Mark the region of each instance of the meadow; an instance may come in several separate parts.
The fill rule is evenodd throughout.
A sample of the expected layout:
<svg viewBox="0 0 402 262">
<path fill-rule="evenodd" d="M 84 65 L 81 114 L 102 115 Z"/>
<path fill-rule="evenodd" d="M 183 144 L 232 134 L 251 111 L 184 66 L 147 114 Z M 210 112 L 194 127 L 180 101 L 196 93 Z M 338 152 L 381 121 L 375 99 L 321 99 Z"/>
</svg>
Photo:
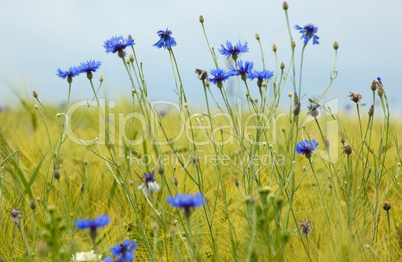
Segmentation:
<svg viewBox="0 0 402 262">
<path fill-rule="evenodd" d="M 100 61 L 90 60 L 64 70 L 58 69 L 57 74 L 66 86 L 66 105 L 42 104 L 42 94 L 34 91 L 32 97 L 19 96 L 22 106 L 0 111 L 0 226 L 2 233 L 0 240 L 0 261 L 402 261 L 401 189 L 400 180 L 402 126 L 389 109 L 385 80 L 375 76 L 367 86 L 346 94 L 353 110 L 347 113 L 339 109 L 339 103 L 323 99 L 338 75 L 336 63 L 339 45 L 336 41 L 328 51 L 334 53 L 334 63 L 328 84 L 316 97 L 305 97 L 303 89 L 303 57 L 305 49 L 319 44 L 318 29 L 312 24 L 301 26 L 290 25 L 287 16 L 288 4 L 283 2 L 283 11 L 289 34 L 289 47 L 264 47 L 259 35 L 253 41 L 259 42 L 263 68 L 257 68 L 247 59 L 248 43 L 227 42 L 216 48 L 210 46 L 204 18 L 200 16 L 200 23 L 211 57 L 211 69 L 195 69 L 194 77 L 199 79 L 199 88 L 204 90 L 205 109 L 193 108 L 185 95 L 189 90 L 181 82 L 180 63 L 173 53 L 177 44 L 170 29 L 159 31 L 155 48 L 172 60 L 167 67 L 174 74 L 177 102 L 150 101 L 142 63 L 137 57 L 133 36 L 114 36 L 103 43 L 107 54 L 116 56 L 117 65 L 127 73 L 128 92 L 116 102 L 102 96 L 104 77 L 95 72 L 101 65 Z M 74 82 L 75 77 L 87 78 L 94 97 L 77 101 L 70 101 L 70 92 L 77 92 Z M 291 52 L 290 61 L 278 62 L 277 48 L 287 48 Z M 274 52 L 276 60 L 265 64 L 263 52 Z M 218 65 L 218 55 L 224 56 L 232 64 L 228 67 Z M 235 85 L 226 84 L 229 78 L 235 79 Z M 360 107 L 362 103 L 372 105 L 369 109 Z M 300 64 L 293 61 L 297 55 Z"/>
</svg>

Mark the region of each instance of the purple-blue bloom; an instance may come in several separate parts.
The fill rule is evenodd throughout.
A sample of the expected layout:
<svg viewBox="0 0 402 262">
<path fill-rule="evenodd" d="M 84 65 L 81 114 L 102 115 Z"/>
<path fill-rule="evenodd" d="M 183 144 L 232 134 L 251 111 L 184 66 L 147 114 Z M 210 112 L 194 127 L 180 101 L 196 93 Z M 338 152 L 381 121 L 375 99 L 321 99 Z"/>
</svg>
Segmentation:
<svg viewBox="0 0 402 262">
<path fill-rule="evenodd" d="M 200 192 L 197 193 L 193 195 L 191 194 L 186 195 L 184 194 L 178 194 L 175 196 L 169 196 L 166 201 L 172 205 L 172 207 L 183 208 L 186 216 L 190 216 L 191 213 L 190 208 L 193 208 L 202 206 L 205 204 L 205 200 Z"/>
<path fill-rule="evenodd" d="M 123 255 L 124 256 L 119 257 L 115 260 L 114 260 L 109 256 L 104 259 L 103 262 L 124 262 L 133 261 L 134 259 L 135 258 L 133 253 L 132 252 L 128 252 Z"/>
<path fill-rule="evenodd" d="M 318 40 L 319 38 L 316 34 L 318 30 L 318 27 L 315 27 L 314 24 L 307 24 L 306 26 L 302 27 L 301 27 L 297 25 L 295 27 L 296 30 L 300 30 L 299 31 L 302 35 L 301 39 L 304 39 L 304 43 L 307 44 L 312 37 L 313 39 L 313 45 L 318 44 L 319 44 Z"/>
<path fill-rule="evenodd" d="M 103 227 L 109 224 L 110 222 L 110 218 L 105 214 L 103 214 L 97 217 L 93 220 L 86 218 L 88 219 L 80 219 L 76 220 L 75 224 L 78 229 L 83 230 L 89 228 L 90 230 L 90 235 L 93 240 L 96 236 L 96 230 L 101 227 Z"/>
<path fill-rule="evenodd" d="M 239 42 L 235 45 L 231 45 L 233 44 L 229 41 L 228 41 L 224 44 L 226 44 L 226 48 L 223 44 L 221 44 L 221 48 L 217 50 L 223 55 L 226 55 L 228 60 L 231 55 L 233 59 L 233 60 L 237 60 L 239 54 L 242 53 L 248 52 L 249 49 L 246 41 L 244 45 L 242 45 L 239 40 Z"/>
<path fill-rule="evenodd" d="M 135 43 L 134 44 L 134 40 L 130 35 L 126 38 L 125 38 L 122 36 L 114 36 L 104 42 L 104 46 L 106 50 L 106 53 L 114 53 L 118 52 L 118 53 L 120 57 L 124 57 L 125 54 L 124 49 L 129 46 L 133 46 Z"/>
<path fill-rule="evenodd" d="M 310 232 L 311 232 L 313 231 L 309 228 L 311 227 L 310 221 L 309 221 L 305 219 L 304 222 L 302 219 L 300 222 L 299 228 L 302 229 L 302 234 L 301 234 L 302 236 L 306 235 Z"/>
<path fill-rule="evenodd" d="M 249 72 L 248 77 L 251 81 L 252 80 L 256 78 L 257 78 L 258 81 L 263 81 L 265 79 L 271 79 L 274 74 L 274 72 L 273 71 L 265 70 L 259 71 L 253 70 Z"/>
<path fill-rule="evenodd" d="M 77 67 L 69 67 L 69 69 L 64 71 L 59 68 L 58 68 L 56 73 L 57 75 L 58 76 L 63 79 L 70 78 L 71 78 L 78 75 L 80 73 L 77 69 Z"/>
<path fill-rule="evenodd" d="M 314 139 L 311 141 L 307 140 L 303 140 L 297 144 L 296 145 L 296 150 L 297 154 L 302 154 L 309 158 L 311 157 L 311 153 L 316 149 L 319 144 Z"/>
<path fill-rule="evenodd" d="M 253 68 L 253 63 L 248 61 L 245 62 L 243 66 L 243 60 L 239 60 L 236 64 L 237 65 L 237 69 L 232 65 L 229 70 L 230 70 L 229 73 L 230 76 L 239 75 L 241 76 L 243 81 L 245 81 L 246 80 L 248 75 L 251 71 Z"/>
<path fill-rule="evenodd" d="M 101 61 L 89 60 L 89 61 L 81 63 L 77 70 L 80 73 L 88 73 L 95 72 L 101 65 Z"/>
<path fill-rule="evenodd" d="M 148 173 L 144 173 L 144 174 L 143 178 L 145 179 L 145 183 L 154 182 L 155 182 L 155 177 L 154 172 L 150 172 Z"/>
<path fill-rule="evenodd" d="M 118 243 L 114 245 L 114 246 L 109 249 L 113 256 L 117 257 L 117 259 L 113 261 L 112 257 L 109 256 L 102 261 L 107 262 L 114 262 L 133 261 L 134 259 L 134 249 L 138 246 L 136 242 L 134 241 L 130 241 L 129 239 L 125 239 L 122 244 Z"/>
<path fill-rule="evenodd" d="M 172 49 L 170 48 L 177 45 L 177 44 L 175 40 L 171 35 L 172 35 L 172 31 L 167 29 L 165 30 L 159 30 L 157 33 L 160 38 L 160 40 L 153 45 L 159 48 Z"/>
<path fill-rule="evenodd" d="M 224 70 L 225 69 L 218 68 L 216 69 L 212 69 L 210 72 L 210 73 L 213 77 L 214 78 L 209 78 L 209 81 L 215 84 L 220 88 L 222 87 L 222 83 L 230 77 L 229 73 Z"/>
</svg>

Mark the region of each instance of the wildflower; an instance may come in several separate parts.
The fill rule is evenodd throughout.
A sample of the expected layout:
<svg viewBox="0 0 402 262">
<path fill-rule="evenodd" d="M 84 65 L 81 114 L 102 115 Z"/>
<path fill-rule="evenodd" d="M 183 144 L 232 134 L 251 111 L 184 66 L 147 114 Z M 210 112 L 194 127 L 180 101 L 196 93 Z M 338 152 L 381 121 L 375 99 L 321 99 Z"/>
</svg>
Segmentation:
<svg viewBox="0 0 402 262">
<path fill-rule="evenodd" d="M 92 73 L 93 72 L 95 72 L 101 65 L 101 61 L 90 60 L 84 63 L 81 63 L 77 70 L 80 73 L 87 73 L 87 78 L 91 80 L 93 76 Z"/>
<path fill-rule="evenodd" d="M 316 105 L 310 104 L 308 107 L 308 111 L 309 109 L 308 113 L 315 118 L 316 117 L 317 117 L 319 113 L 318 108 L 321 106 L 318 104 L 314 104 Z"/>
<path fill-rule="evenodd" d="M 248 75 L 251 71 L 253 68 L 253 63 L 248 61 L 245 62 L 243 66 L 243 60 L 239 60 L 236 64 L 237 65 L 237 69 L 232 65 L 229 70 L 229 75 L 232 76 L 236 75 L 238 76 L 240 75 L 242 80 L 245 81 L 246 81 Z"/>
<path fill-rule="evenodd" d="M 171 47 L 178 45 L 173 37 L 171 37 L 172 33 L 173 32 L 167 29 L 165 30 L 159 30 L 157 33 L 160 38 L 160 40 L 152 46 L 155 46 L 159 48 L 171 49 Z"/>
<path fill-rule="evenodd" d="M 80 219 L 76 220 L 75 224 L 78 229 L 83 230 L 89 228 L 90 230 L 90 234 L 91 238 L 95 239 L 96 237 L 96 230 L 109 224 L 110 222 L 110 218 L 105 214 L 103 214 L 97 217 L 93 220 L 86 218 L 88 219 Z"/>
<path fill-rule="evenodd" d="M 310 142 L 309 140 L 303 140 L 296 145 L 296 150 L 297 154 L 302 154 L 306 156 L 306 158 L 310 158 L 312 153 L 317 147 L 318 145 L 318 141 L 317 143 L 314 139 Z"/>
<path fill-rule="evenodd" d="M 376 91 L 377 89 L 377 85 L 375 80 L 374 79 L 371 85 L 371 89 L 372 91 Z"/>
<path fill-rule="evenodd" d="M 126 57 L 125 56 L 125 52 L 124 49 L 129 46 L 133 46 L 135 43 L 134 44 L 134 39 L 130 36 L 126 37 L 128 38 L 126 39 L 122 36 L 114 36 L 109 39 L 105 41 L 103 46 L 106 50 L 106 53 L 114 53 L 118 52 L 118 56 L 122 58 Z"/>
<path fill-rule="evenodd" d="M 19 211 L 19 209 L 14 208 L 10 208 L 11 212 L 12 222 L 16 225 L 18 226 L 20 222 L 20 216 L 22 215 Z"/>
<path fill-rule="evenodd" d="M 144 174 L 143 178 L 145 179 L 144 183 L 139 186 L 138 189 L 142 189 L 145 196 L 147 196 L 149 191 L 151 193 L 159 191 L 160 187 L 155 181 L 155 177 L 154 172 L 150 172 L 148 173 L 144 173 Z"/>
<path fill-rule="evenodd" d="M 208 78 L 208 74 L 206 70 L 202 69 L 197 69 L 196 68 L 195 73 L 197 73 L 198 77 L 200 80 L 204 80 Z"/>
<path fill-rule="evenodd" d="M 301 27 L 297 25 L 295 27 L 296 30 L 300 30 L 299 31 L 302 35 L 301 39 L 304 39 L 304 43 L 307 44 L 312 37 L 313 39 L 313 45 L 318 44 L 319 44 L 318 40 L 319 38 L 316 34 L 318 30 L 319 29 L 312 24 L 308 24 L 307 26 Z"/>
<path fill-rule="evenodd" d="M 344 144 L 342 147 L 343 152 L 341 153 L 343 154 L 350 155 L 353 151 L 352 147 L 348 144 Z"/>
<path fill-rule="evenodd" d="M 224 44 L 226 44 L 226 48 L 223 44 L 221 44 L 221 48 L 217 50 L 223 55 L 226 55 L 228 60 L 231 55 L 232 57 L 232 59 L 236 61 L 238 57 L 239 54 L 242 53 L 248 52 L 249 48 L 248 49 L 248 44 L 246 41 L 244 45 L 242 45 L 240 41 L 235 45 L 231 45 L 233 44 L 229 41 L 228 41 Z"/>
<path fill-rule="evenodd" d="M 81 261 L 100 261 L 102 256 L 94 253 L 94 250 L 92 250 L 88 252 L 79 252 L 74 255 L 73 255 L 71 260 L 72 262 Z"/>
<path fill-rule="evenodd" d="M 390 202 L 387 201 L 383 203 L 383 209 L 387 211 L 387 212 L 391 209 L 391 205 Z"/>
<path fill-rule="evenodd" d="M 346 97 L 350 97 L 352 101 L 356 103 L 357 104 L 361 101 L 362 97 L 360 94 L 352 92 L 350 92 L 350 94 Z"/>
<path fill-rule="evenodd" d="M 294 108 L 293 111 L 293 112 L 295 116 L 299 115 L 300 111 L 300 105 L 302 104 L 298 103 L 297 103 Z"/>
<path fill-rule="evenodd" d="M 118 256 L 122 256 L 128 252 L 129 252 L 133 253 L 135 248 L 138 246 L 136 242 L 134 241 L 130 241 L 129 239 L 125 239 L 122 244 L 118 243 L 114 245 L 114 246 L 110 248 L 110 252 L 115 256 L 120 257 Z"/>
<path fill-rule="evenodd" d="M 215 69 L 212 69 L 210 72 L 210 73 L 213 77 L 214 78 L 209 78 L 209 81 L 212 82 L 217 85 L 218 88 L 222 88 L 222 83 L 230 77 L 230 74 L 223 69 L 219 68 Z"/>
<path fill-rule="evenodd" d="M 66 79 L 67 77 L 67 82 L 70 83 L 72 82 L 72 78 L 76 76 L 80 73 L 77 69 L 77 67 L 70 67 L 69 69 L 64 71 L 59 68 L 57 70 L 56 75 L 63 79 Z"/>
<path fill-rule="evenodd" d="M 174 207 L 183 208 L 186 216 L 188 217 L 192 214 L 190 208 L 193 208 L 202 206 L 205 204 L 205 200 L 200 192 L 197 193 L 193 195 L 191 194 L 186 195 L 182 194 L 178 194 L 175 196 L 170 196 L 167 198 L 167 202 L 171 204 L 173 208 Z"/>
<path fill-rule="evenodd" d="M 306 235 L 306 237 L 309 232 L 313 232 L 312 231 L 310 227 L 311 227 L 310 221 L 309 221 L 305 219 L 304 221 L 302 220 L 300 221 L 299 228 L 302 229 L 302 236 Z"/>
<path fill-rule="evenodd" d="M 265 79 L 271 79 L 275 72 L 266 70 L 259 71 L 253 70 L 249 72 L 248 77 L 251 81 L 252 80 L 256 78 L 257 78 L 257 84 L 260 88 L 261 87 L 264 80 Z"/>
</svg>

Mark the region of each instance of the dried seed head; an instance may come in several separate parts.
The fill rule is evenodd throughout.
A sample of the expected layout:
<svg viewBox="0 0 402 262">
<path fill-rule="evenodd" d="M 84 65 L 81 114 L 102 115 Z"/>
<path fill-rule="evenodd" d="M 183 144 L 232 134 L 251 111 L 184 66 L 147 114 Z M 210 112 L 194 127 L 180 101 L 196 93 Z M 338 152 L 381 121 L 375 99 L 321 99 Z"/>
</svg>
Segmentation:
<svg viewBox="0 0 402 262">
<path fill-rule="evenodd" d="M 350 97 L 351 100 L 357 104 L 361 101 L 362 97 L 360 94 L 352 92 L 349 92 L 351 93 L 347 96 Z"/>
<path fill-rule="evenodd" d="M 344 146 L 345 142 L 345 139 L 346 138 L 342 137 L 341 136 L 340 141 Z"/>
<path fill-rule="evenodd" d="M 348 144 L 344 144 L 342 147 L 343 152 L 341 153 L 348 155 L 350 155 L 351 154 L 353 150 L 351 146 Z"/>
<path fill-rule="evenodd" d="M 391 209 L 391 205 L 389 201 L 387 201 L 383 203 L 383 209 L 387 211 L 387 212 Z"/>
<path fill-rule="evenodd" d="M 206 80 L 208 78 L 208 74 L 206 70 L 202 69 L 197 69 L 196 68 L 195 73 L 197 73 L 199 79 L 202 80 Z"/>
</svg>

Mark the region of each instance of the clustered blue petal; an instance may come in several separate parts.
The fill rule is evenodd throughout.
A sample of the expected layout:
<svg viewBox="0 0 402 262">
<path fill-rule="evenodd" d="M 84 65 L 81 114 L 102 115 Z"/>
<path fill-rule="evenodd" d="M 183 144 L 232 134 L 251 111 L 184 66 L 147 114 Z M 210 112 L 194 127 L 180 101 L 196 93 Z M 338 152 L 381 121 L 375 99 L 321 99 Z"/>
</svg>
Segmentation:
<svg viewBox="0 0 402 262">
<path fill-rule="evenodd" d="M 95 72 L 101 65 L 101 61 L 89 60 L 89 61 L 81 63 L 79 67 L 77 69 L 79 73 L 84 73 Z"/>
<path fill-rule="evenodd" d="M 318 142 L 313 139 L 312 141 L 307 140 L 303 140 L 296 145 L 296 150 L 297 154 L 310 155 L 317 147 L 319 145 Z"/>
<path fill-rule="evenodd" d="M 92 230 L 96 230 L 98 228 L 103 227 L 110 223 L 110 218 L 105 214 L 103 214 L 97 217 L 93 220 L 86 218 L 88 219 L 80 219 L 76 220 L 75 224 L 78 229 L 83 230 L 88 228 Z"/>
<path fill-rule="evenodd" d="M 231 76 L 238 75 L 243 76 L 247 76 L 251 71 L 253 68 L 253 63 L 248 61 L 245 62 L 243 66 L 243 60 L 239 60 L 236 64 L 237 65 L 237 69 L 232 65 L 229 70 L 229 75 Z"/>
<path fill-rule="evenodd" d="M 144 173 L 144 174 L 143 178 L 145 179 L 145 183 L 154 182 L 155 182 L 155 177 L 154 172 L 150 172 L 148 173 Z"/>
<path fill-rule="evenodd" d="M 252 80 L 256 78 L 260 81 L 263 81 L 265 79 L 271 79 L 275 72 L 267 70 L 259 71 L 253 70 L 249 72 L 248 77 L 251 81 Z"/>
<path fill-rule="evenodd" d="M 122 244 L 118 243 L 114 245 L 114 246 L 109 249 L 113 256 L 117 257 L 114 261 L 112 257 L 109 256 L 107 257 L 102 261 L 107 262 L 114 262 L 133 261 L 134 259 L 134 249 L 138 246 L 136 242 L 128 239 L 125 239 Z"/>
<path fill-rule="evenodd" d="M 295 27 L 296 30 L 300 30 L 299 31 L 302 35 L 301 39 L 304 39 L 304 43 L 307 44 L 312 37 L 313 39 L 313 45 L 318 44 L 319 44 L 318 40 L 319 38 L 316 34 L 318 30 L 318 27 L 315 27 L 314 24 L 307 24 L 306 26 L 302 27 L 301 27 L 297 25 Z"/>
<path fill-rule="evenodd" d="M 212 69 L 210 72 L 211 75 L 215 77 L 211 78 L 209 78 L 209 81 L 217 85 L 219 85 L 221 84 L 230 77 L 229 73 L 224 70 L 225 69 L 218 68 L 216 69 Z"/>
<path fill-rule="evenodd" d="M 200 192 L 197 193 L 193 195 L 191 194 L 185 195 L 187 194 L 178 194 L 175 196 L 170 196 L 167 198 L 167 202 L 171 204 L 173 208 L 174 207 L 189 209 L 195 207 L 199 207 L 204 205 L 205 204 L 205 200 Z"/>
<path fill-rule="evenodd" d="M 75 67 L 70 67 L 69 69 L 64 71 L 59 68 L 58 68 L 56 73 L 57 75 L 58 76 L 63 79 L 66 79 L 67 77 L 71 77 L 71 78 L 78 75 L 79 73 L 77 69 L 77 67 L 73 66 Z"/>
<path fill-rule="evenodd" d="M 134 40 L 130 35 L 126 38 L 125 38 L 122 36 L 114 36 L 104 42 L 104 46 L 106 50 L 106 53 L 115 53 L 123 50 L 127 47 L 129 46 L 133 46 L 135 43 L 134 44 Z"/>
<path fill-rule="evenodd" d="M 177 45 L 176 41 L 175 40 L 171 35 L 172 35 L 172 31 L 167 29 L 165 30 L 159 30 L 157 33 L 160 38 L 160 40 L 152 46 L 155 46 L 161 48 L 169 49 L 172 47 Z"/>
<path fill-rule="evenodd" d="M 249 48 L 248 49 L 248 44 L 246 41 L 244 45 L 242 45 L 240 41 L 235 45 L 231 45 L 233 44 L 229 41 L 228 41 L 224 44 L 226 44 L 226 48 L 223 44 L 221 44 L 221 48 L 218 50 L 222 55 L 226 55 L 228 60 L 231 55 L 234 60 L 238 59 L 237 58 L 238 54 L 248 52 Z"/>
<path fill-rule="evenodd" d="M 300 222 L 299 228 L 303 229 L 302 230 L 302 234 L 301 234 L 302 236 L 306 235 L 311 232 L 312 232 L 311 228 L 310 228 L 311 226 L 310 221 L 309 221 L 305 219 L 304 222 L 302 219 Z"/>
</svg>

